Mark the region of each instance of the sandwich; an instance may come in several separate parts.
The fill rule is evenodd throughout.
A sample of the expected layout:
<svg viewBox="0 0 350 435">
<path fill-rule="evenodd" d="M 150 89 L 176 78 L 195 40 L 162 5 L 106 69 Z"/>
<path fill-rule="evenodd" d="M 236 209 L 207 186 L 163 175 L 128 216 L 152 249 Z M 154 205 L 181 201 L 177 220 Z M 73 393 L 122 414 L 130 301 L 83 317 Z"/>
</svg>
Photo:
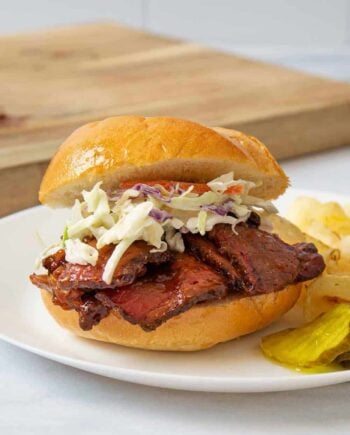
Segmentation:
<svg viewBox="0 0 350 435">
<path fill-rule="evenodd" d="M 44 250 L 38 261 L 43 273 L 32 273 L 30 281 L 40 289 L 43 302 L 51 316 L 64 328 L 81 337 L 137 348 L 172 351 L 190 351 L 204 349 L 261 329 L 278 319 L 297 302 L 303 283 L 321 274 L 325 267 L 323 259 L 313 244 L 297 240 L 292 243 L 288 234 L 288 223 L 280 219 L 279 230 L 274 225 L 277 211 L 271 201 L 283 193 L 288 186 L 288 178 L 265 146 L 257 139 L 237 131 L 220 128 L 209 128 L 187 120 L 165 117 L 118 116 L 85 125 L 76 130 L 60 147 L 50 163 L 40 186 L 39 199 L 46 206 L 71 208 L 70 218 L 62 226 L 57 243 Z"/>
</svg>

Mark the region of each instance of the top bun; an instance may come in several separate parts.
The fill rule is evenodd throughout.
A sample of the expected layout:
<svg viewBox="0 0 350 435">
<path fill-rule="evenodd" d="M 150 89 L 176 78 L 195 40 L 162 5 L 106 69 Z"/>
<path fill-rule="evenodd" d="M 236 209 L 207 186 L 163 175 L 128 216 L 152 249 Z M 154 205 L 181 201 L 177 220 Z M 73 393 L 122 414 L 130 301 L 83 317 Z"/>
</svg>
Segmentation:
<svg viewBox="0 0 350 435">
<path fill-rule="evenodd" d="M 234 171 L 235 177 L 256 182 L 258 186 L 252 190 L 250 194 L 266 199 L 273 199 L 283 193 L 288 185 L 288 178 L 265 146 L 257 139 L 237 131 L 220 128 L 209 128 L 194 122 L 170 117 L 119 116 L 87 124 L 75 130 L 60 147 L 49 165 L 41 184 L 39 198 L 42 203 L 55 207 L 73 205 L 75 198 L 79 198 L 83 189 L 90 189 L 97 181 L 103 181 L 104 189 L 116 188 L 121 181 L 130 180 L 152 180 L 163 179 L 194 182 L 207 182 L 227 172 Z"/>
</svg>

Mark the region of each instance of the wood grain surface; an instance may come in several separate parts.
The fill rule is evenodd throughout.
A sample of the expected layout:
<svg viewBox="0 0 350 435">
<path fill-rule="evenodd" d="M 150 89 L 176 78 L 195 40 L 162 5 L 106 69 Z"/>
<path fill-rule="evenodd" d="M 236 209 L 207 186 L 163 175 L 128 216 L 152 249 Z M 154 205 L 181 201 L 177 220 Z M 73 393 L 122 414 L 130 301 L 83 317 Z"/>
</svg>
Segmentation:
<svg viewBox="0 0 350 435">
<path fill-rule="evenodd" d="M 83 123 L 113 115 L 123 114 L 166 115 L 184 117 L 210 125 L 236 128 L 257 136 L 265 142 L 277 157 L 282 158 L 350 143 L 350 85 L 316 77 L 287 69 L 226 54 L 193 44 L 152 35 L 109 23 L 61 28 L 44 32 L 4 37 L 0 38 L 0 181 L 3 200 L 0 209 L 0 215 L 34 204 L 41 174 L 56 148 L 69 133 Z M 14 198 L 6 192 L 17 192 Z"/>
</svg>

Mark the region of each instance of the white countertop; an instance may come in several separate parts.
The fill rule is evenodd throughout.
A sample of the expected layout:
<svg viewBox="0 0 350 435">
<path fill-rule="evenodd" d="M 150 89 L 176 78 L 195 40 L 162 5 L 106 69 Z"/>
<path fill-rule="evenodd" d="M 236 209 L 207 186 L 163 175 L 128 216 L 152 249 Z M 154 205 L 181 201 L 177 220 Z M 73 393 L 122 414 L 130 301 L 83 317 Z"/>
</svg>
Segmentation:
<svg viewBox="0 0 350 435">
<path fill-rule="evenodd" d="M 263 394 L 216 394 L 175 391 L 141 386 L 120 382 L 84 372 L 50 361 L 16 348 L 0 341 L 0 434 L 93 434 L 99 433 L 108 434 L 207 434 L 220 433 L 220 435 L 237 433 L 258 434 L 344 434 L 350 432 L 350 415 L 349 410 L 350 384 L 346 384 L 311 390 Z M 285 161 L 283 165 L 294 187 L 338 192 L 350 195 L 350 147 L 343 148 Z"/>
</svg>

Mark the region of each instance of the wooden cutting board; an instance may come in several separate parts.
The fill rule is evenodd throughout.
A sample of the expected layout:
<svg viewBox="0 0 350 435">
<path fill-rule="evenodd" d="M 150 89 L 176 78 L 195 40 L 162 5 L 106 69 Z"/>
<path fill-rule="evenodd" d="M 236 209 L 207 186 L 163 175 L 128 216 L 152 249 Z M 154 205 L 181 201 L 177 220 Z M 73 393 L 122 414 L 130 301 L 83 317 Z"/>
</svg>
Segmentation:
<svg viewBox="0 0 350 435">
<path fill-rule="evenodd" d="M 83 123 L 108 116 L 122 114 L 170 115 L 188 118 L 210 125 L 236 128 L 257 136 L 263 140 L 277 157 L 282 158 L 350 143 L 350 85 L 308 75 L 283 68 L 226 54 L 193 44 L 140 32 L 113 24 L 95 24 L 55 29 L 47 32 L 0 37 L 0 157 L 1 215 L 35 204 L 37 200 L 37 190 L 43 171 L 56 148 L 71 131 Z"/>
</svg>

